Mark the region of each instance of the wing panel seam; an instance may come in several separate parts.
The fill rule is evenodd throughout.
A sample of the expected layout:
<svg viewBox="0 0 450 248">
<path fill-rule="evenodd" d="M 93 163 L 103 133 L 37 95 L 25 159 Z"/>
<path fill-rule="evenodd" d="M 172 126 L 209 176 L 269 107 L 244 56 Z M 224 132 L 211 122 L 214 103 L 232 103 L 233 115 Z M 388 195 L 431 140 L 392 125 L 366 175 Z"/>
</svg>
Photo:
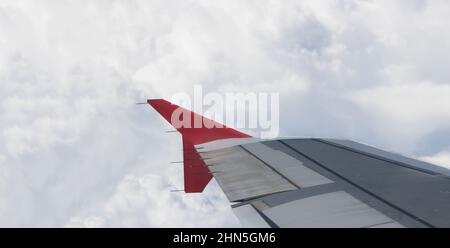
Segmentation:
<svg viewBox="0 0 450 248">
<path fill-rule="evenodd" d="M 379 160 L 386 162 L 393 163 L 399 166 L 400 166 L 418 171 L 431 175 L 439 175 L 441 174 L 435 172 L 413 166 L 408 165 L 399 161 L 381 157 L 377 155 L 362 151 L 353 148 L 338 144 L 328 141 L 321 139 L 312 139 L 312 140 L 338 148 L 357 153 L 364 156 Z"/>
<path fill-rule="evenodd" d="M 290 145 L 284 141 L 282 140 L 278 140 L 278 141 L 297 153 L 309 160 L 331 173 L 348 183 L 368 194 L 384 203 L 397 210 L 401 212 L 411 218 L 429 227 L 436 227 L 431 224 L 420 218 L 393 204 L 381 197 L 376 194 L 353 182 L 335 171 L 331 169 L 307 155 L 295 148 Z"/>
<path fill-rule="evenodd" d="M 249 154 L 265 165 L 267 166 L 284 179 L 294 186 L 298 189 L 301 189 L 301 187 L 296 184 L 291 180 L 277 170 L 271 166 L 266 162 L 260 158 L 258 157 L 247 149 L 241 145 L 238 146 L 241 148 Z"/>
</svg>

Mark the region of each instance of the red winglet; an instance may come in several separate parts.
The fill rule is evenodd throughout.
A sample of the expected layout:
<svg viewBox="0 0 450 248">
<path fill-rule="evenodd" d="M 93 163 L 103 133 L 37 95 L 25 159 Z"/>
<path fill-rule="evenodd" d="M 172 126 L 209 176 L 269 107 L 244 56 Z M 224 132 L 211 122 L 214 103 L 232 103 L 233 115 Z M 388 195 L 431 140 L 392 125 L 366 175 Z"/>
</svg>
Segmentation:
<svg viewBox="0 0 450 248">
<path fill-rule="evenodd" d="M 190 114 L 190 127 L 176 127 L 179 132 L 188 140 L 194 145 L 196 145 L 220 139 L 235 138 L 247 138 L 252 137 L 248 135 L 231 128 L 227 127 L 212 120 L 173 104 L 163 99 L 149 99 L 147 102 L 164 117 L 167 121 L 173 125 L 172 120 L 172 116 L 174 112 L 178 109 L 184 114 Z M 194 126 L 194 119 L 201 119 L 201 126 L 197 127 Z"/>
<path fill-rule="evenodd" d="M 187 193 L 202 192 L 211 179 L 212 176 L 208 168 L 195 149 L 194 146 L 200 144 L 220 139 L 235 138 L 249 138 L 250 136 L 231 128 L 227 127 L 212 120 L 173 104 L 163 99 L 150 99 L 146 101 L 181 133 L 183 138 L 184 177 L 184 191 Z M 181 120 L 185 118 L 190 118 L 190 125 L 177 127 L 172 121 L 172 117 L 175 111 L 179 112 L 175 114 L 181 113 Z M 195 120 L 202 123 L 196 127 L 195 124 Z M 189 116 L 183 116 L 187 114 Z"/>
<path fill-rule="evenodd" d="M 212 175 L 209 170 L 205 163 L 197 152 L 192 144 L 188 140 L 183 137 L 183 150 L 184 172 L 184 191 L 187 193 L 195 193 L 202 192 L 212 178 Z"/>
</svg>

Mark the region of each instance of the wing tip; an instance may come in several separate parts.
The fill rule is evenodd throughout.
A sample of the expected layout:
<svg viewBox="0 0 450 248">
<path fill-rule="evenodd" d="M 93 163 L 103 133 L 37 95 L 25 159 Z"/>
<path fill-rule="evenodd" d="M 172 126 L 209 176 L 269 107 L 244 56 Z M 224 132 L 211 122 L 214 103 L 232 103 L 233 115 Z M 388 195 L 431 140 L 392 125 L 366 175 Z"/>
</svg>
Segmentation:
<svg viewBox="0 0 450 248">
<path fill-rule="evenodd" d="M 154 106 L 164 101 L 165 102 L 169 102 L 161 98 L 154 98 L 152 99 L 147 99 L 147 103 L 151 105 L 152 106 Z"/>
</svg>

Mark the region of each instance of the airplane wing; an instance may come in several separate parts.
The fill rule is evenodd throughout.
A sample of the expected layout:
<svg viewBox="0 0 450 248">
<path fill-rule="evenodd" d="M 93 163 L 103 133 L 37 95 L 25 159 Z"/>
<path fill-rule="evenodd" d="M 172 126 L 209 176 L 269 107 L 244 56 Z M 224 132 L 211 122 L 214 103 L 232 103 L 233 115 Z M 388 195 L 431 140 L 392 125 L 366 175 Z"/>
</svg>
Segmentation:
<svg viewBox="0 0 450 248">
<path fill-rule="evenodd" d="M 331 139 L 299 139 L 295 138 L 268 140 L 257 139 L 228 127 L 209 127 L 218 123 L 161 99 L 147 100 L 169 123 L 174 124 L 171 117 L 176 109 L 181 109 L 193 124 L 195 118 L 201 118 L 208 126 L 203 125 L 196 127 L 175 127 L 183 136 L 185 193 L 202 192 L 213 176 L 232 205 L 232 209 L 243 225 L 247 227 L 421 227 L 450 227 L 450 170 L 352 141 Z"/>
</svg>

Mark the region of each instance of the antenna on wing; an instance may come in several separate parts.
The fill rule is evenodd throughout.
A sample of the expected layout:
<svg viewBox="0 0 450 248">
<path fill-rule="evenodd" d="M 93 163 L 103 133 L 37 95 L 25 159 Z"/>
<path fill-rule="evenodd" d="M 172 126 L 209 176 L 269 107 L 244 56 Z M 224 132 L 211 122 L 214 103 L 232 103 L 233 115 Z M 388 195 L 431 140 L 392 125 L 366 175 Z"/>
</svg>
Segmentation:
<svg viewBox="0 0 450 248">
<path fill-rule="evenodd" d="M 182 192 L 185 190 L 178 189 L 176 190 L 170 190 L 170 192 Z"/>
<path fill-rule="evenodd" d="M 185 159 L 182 161 L 174 161 L 170 162 L 170 164 L 183 163 L 186 161 L 195 161 L 202 160 L 204 161 L 212 159 L 213 158 L 206 157 L 204 158 L 199 158 L 189 159 Z"/>
</svg>

